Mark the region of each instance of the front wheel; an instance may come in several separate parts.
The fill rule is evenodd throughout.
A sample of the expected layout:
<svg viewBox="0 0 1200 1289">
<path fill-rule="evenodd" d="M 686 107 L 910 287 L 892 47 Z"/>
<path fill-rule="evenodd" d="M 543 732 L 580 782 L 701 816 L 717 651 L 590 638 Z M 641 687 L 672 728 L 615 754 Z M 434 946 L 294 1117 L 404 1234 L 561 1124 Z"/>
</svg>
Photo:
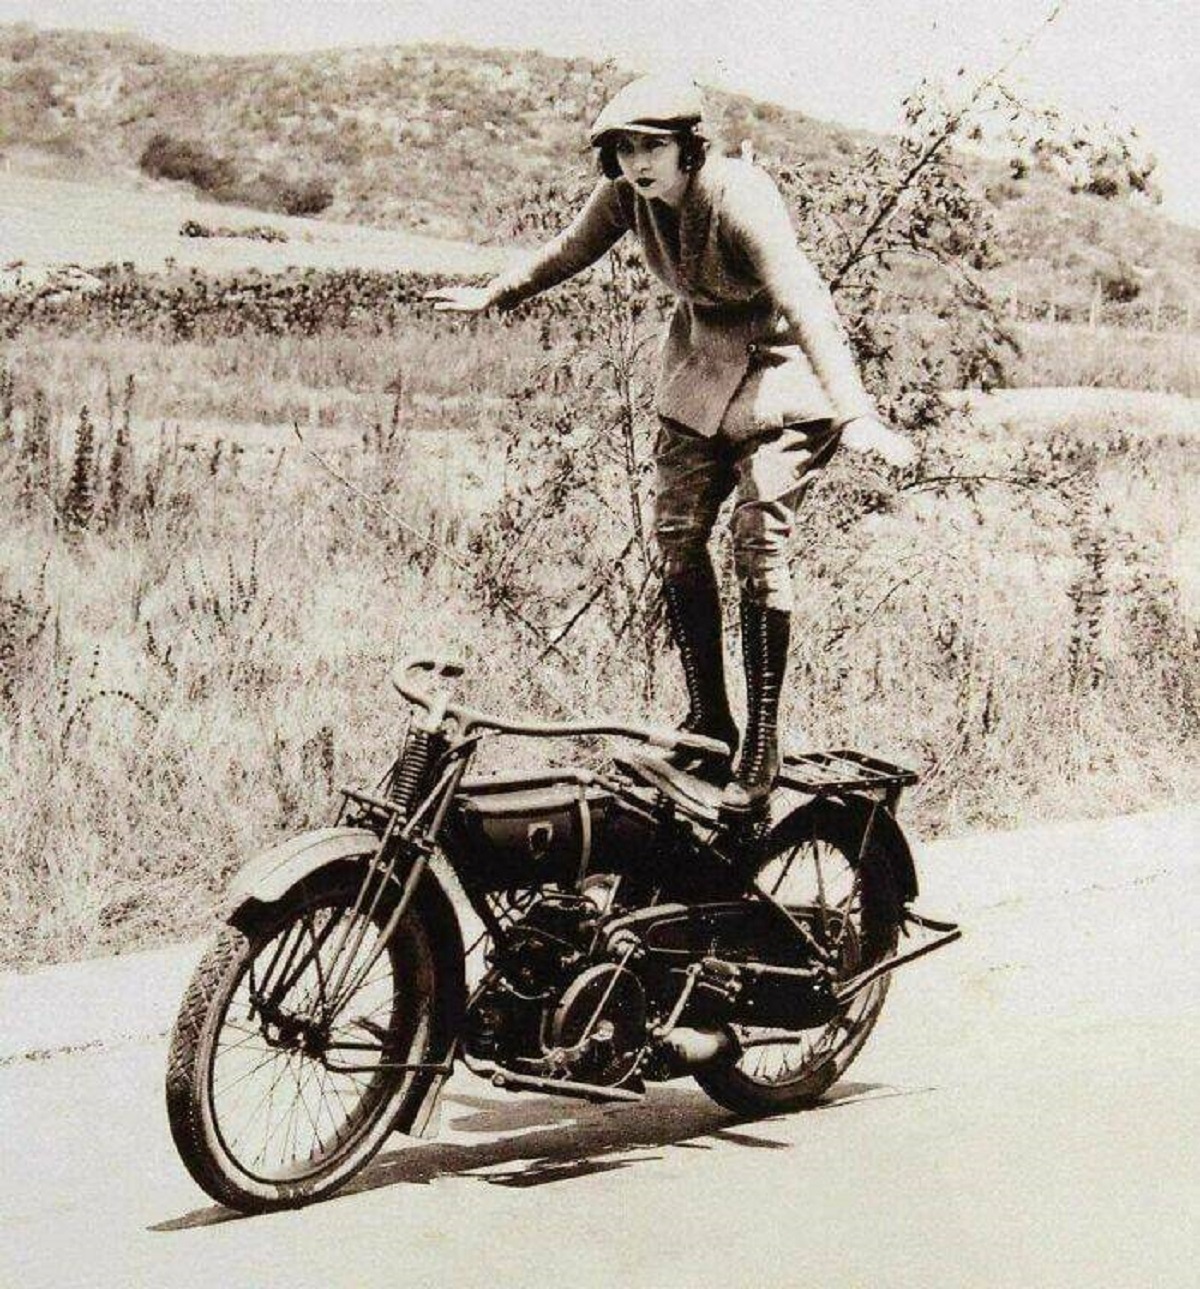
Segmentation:
<svg viewBox="0 0 1200 1289">
<path fill-rule="evenodd" d="M 827 802 L 785 824 L 755 872 L 754 887 L 789 911 L 824 941 L 836 965 L 836 983 L 850 978 L 896 950 L 901 913 L 888 856 L 876 849 L 861 862 L 862 818 L 847 808 Z M 787 1111 L 813 1104 L 840 1078 L 865 1043 L 881 1012 L 890 979 L 886 974 L 869 985 L 826 1024 L 792 1035 L 753 1026 L 733 1026 L 742 1051 L 736 1061 L 697 1070 L 696 1081 L 714 1100 L 739 1114 L 750 1116 Z"/>
<path fill-rule="evenodd" d="M 171 1039 L 166 1091 L 170 1131 L 192 1177 L 215 1200 L 245 1212 L 299 1205 L 328 1195 L 364 1166 L 382 1145 L 407 1097 L 420 1094 L 421 1074 L 397 1066 L 434 1060 L 435 1008 L 438 995 L 437 959 L 426 919 L 411 907 L 386 943 L 382 939 L 394 903 L 356 908 L 362 870 L 353 866 L 315 874 L 276 903 L 224 927 L 194 972 Z"/>
</svg>

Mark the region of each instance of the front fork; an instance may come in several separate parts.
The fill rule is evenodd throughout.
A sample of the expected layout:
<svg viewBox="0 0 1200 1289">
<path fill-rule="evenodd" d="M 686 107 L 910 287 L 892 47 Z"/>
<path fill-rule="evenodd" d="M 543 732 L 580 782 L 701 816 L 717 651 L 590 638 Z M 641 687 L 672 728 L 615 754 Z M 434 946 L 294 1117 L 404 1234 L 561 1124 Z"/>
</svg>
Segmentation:
<svg viewBox="0 0 1200 1289">
<path fill-rule="evenodd" d="M 302 1028 L 327 1035 L 337 1016 L 368 979 L 408 913 L 429 868 L 434 842 L 465 771 L 471 749 L 470 742 L 442 750 L 435 780 L 415 810 L 411 808 L 416 792 L 400 794 L 390 789 L 386 798 L 345 788 L 337 823 L 345 823 L 352 814 L 379 836 L 375 850 L 365 856 L 365 870 L 349 916 L 341 918 L 331 937 L 314 935 L 306 948 L 298 937 L 285 952 L 282 944 L 254 991 L 254 1008 L 267 1024 L 282 1014 L 282 1002 L 309 966 L 317 969 L 321 995 L 316 1015 L 305 1018 Z M 454 1039 L 450 1036 L 448 1049 L 441 1061 L 402 1064 L 383 1061 L 368 1068 L 424 1071 L 443 1077 L 449 1073 L 454 1054 Z M 377 918 L 386 899 L 390 906 L 376 941 L 364 959 L 362 955 L 369 927 L 379 925 Z M 428 771 L 433 753 L 439 752 L 434 739 L 423 731 L 424 770 Z M 412 748 L 406 748 L 392 775 L 391 788 L 401 779 Z M 424 785 L 417 776 L 409 773 L 403 780 L 417 791 Z"/>
<path fill-rule="evenodd" d="M 413 808 L 438 749 L 438 740 L 430 730 L 417 729 L 392 773 L 387 799 L 362 793 L 343 789 L 343 815 L 353 802 L 386 820 L 377 850 L 370 860 L 350 918 L 345 924 L 334 951 L 327 989 L 328 1015 L 332 1018 L 362 984 L 387 948 L 407 912 L 429 865 L 434 843 L 465 772 L 473 743 L 447 747 L 437 779 L 417 808 Z M 400 886 L 400 894 L 368 959 L 358 967 L 353 967 L 371 923 L 387 893 Z"/>
</svg>

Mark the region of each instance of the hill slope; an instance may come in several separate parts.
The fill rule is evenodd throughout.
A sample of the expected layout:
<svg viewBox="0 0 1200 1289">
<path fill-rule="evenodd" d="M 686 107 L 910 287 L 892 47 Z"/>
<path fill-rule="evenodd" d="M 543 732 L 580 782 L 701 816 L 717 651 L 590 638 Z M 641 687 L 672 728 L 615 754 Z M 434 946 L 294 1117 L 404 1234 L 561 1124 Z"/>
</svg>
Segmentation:
<svg viewBox="0 0 1200 1289">
<path fill-rule="evenodd" d="M 242 57 L 184 55 L 123 36 L 0 27 L 0 153 L 18 167 L 52 161 L 55 174 L 121 176 L 142 183 L 137 161 L 155 134 L 200 145 L 218 165 L 227 196 L 260 205 L 279 204 L 281 190 L 305 184 L 327 188 L 329 217 L 484 241 L 504 238 L 511 214 L 533 186 L 589 165 L 582 130 L 622 74 L 586 62 L 525 53 L 430 46 Z M 1070 191 L 1051 175 L 1035 171 L 1025 180 L 1006 179 L 994 163 L 966 159 L 973 181 L 993 199 L 1000 230 L 999 286 L 1065 302 L 1086 299 L 1096 277 L 1130 264 L 1161 283 L 1169 298 L 1184 299 L 1200 276 L 1200 231 L 1173 225 L 1147 208 Z M 727 146 L 749 139 L 760 153 L 803 162 L 814 180 L 872 142 L 871 136 L 743 97 L 714 93 L 713 106 Z"/>
</svg>

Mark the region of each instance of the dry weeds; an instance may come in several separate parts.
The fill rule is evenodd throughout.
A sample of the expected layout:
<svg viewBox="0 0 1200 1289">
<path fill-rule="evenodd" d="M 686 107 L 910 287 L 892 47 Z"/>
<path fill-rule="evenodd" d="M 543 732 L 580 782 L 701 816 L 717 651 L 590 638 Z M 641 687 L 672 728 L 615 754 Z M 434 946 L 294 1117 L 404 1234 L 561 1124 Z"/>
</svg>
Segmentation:
<svg viewBox="0 0 1200 1289">
<path fill-rule="evenodd" d="M 208 344 L 24 334 L 4 346 L 0 404 L 0 787 L 7 804 L 0 816 L 0 957 L 18 965 L 132 947 L 195 931 L 210 915 L 225 880 L 249 851 L 285 832 L 327 819 L 336 783 L 375 779 L 399 737 L 402 712 L 385 681 L 396 655 L 427 646 L 467 656 L 474 698 L 501 711 L 641 713 L 645 673 L 643 646 L 618 632 L 604 599 L 570 636 L 560 659 L 498 608 L 485 612 L 474 552 L 494 521 L 489 510 L 507 432 L 556 410 L 551 400 L 497 403 L 495 394 L 527 385 L 538 348 L 536 318 L 497 335 L 432 329 L 386 337 L 244 337 Z M 1076 425 L 1026 436 L 960 419 L 942 449 L 979 475 L 1022 458 L 1054 488 L 902 489 L 873 516 L 844 528 L 802 528 L 796 570 L 800 612 L 788 717 L 794 743 L 857 746 L 918 765 L 926 777 L 907 814 L 924 834 L 1125 810 L 1195 795 L 1198 733 L 1197 629 L 1172 574 L 1197 473 L 1194 439 L 1140 436 L 1136 427 Z M 270 426 L 298 414 L 328 459 L 408 525 L 360 501 Z M 887 485 L 854 457 L 832 469 L 808 514 L 837 516 L 840 497 Z M 579 552 L 564 543 L 533 540 L 526 567 L 552 571 L 567 620 Z M 682 705 L 678 679 L 669 663 L 657 669 L 651 715 L 671 720 Z M 260 424 L 259 434 L 214 436 L 205 417 Z M 93 443 L 78 432 L 85 404 Z"/>
</svg>

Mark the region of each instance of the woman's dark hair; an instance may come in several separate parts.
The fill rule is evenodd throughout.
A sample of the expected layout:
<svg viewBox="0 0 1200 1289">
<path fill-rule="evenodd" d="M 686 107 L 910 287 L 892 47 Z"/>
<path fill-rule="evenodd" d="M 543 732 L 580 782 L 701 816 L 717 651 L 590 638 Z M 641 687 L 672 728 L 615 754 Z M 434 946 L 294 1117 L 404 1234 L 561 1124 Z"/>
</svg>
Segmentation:
<svg viewBox="0 0 1200 1289">
<path fill-rule="evenodd" d="M 704 163 L 707 149 L 707 141 L 688 126 L 672 132 L 680 148 L 679 165 L 684 172 L 698 171 Z M 617 136 L 615 132 L 603 138 L 598 147 L 600 169 L 606 178 L 613 180 L 622 177 L 616 150 Z"/>
</svg>

